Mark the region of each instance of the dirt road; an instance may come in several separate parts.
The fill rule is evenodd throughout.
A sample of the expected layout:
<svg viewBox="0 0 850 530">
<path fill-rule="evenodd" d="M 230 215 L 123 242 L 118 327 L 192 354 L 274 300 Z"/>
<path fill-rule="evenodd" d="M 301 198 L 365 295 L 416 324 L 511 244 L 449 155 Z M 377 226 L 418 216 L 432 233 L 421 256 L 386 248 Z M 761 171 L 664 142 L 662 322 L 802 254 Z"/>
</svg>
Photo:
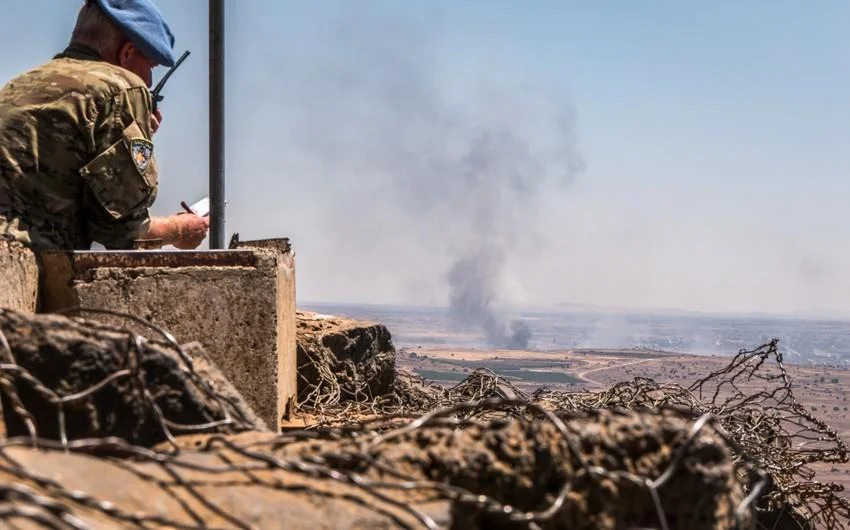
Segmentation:
<svg viewBox="0 0 850 530">
<path fill-rule="evenodd" d="M 586 375 L 592 373 L 607 370 L 617 369 L 639 364 L 657 361 L 661 358 L 651 358 L 649 359 L 642 359 L 642 360 L 608 366 L 594 368 L 583 371 L 576 374 L 576 377 L 591 385 L 607 387 L 609 385 L 587 378 Z"/>
</svg>

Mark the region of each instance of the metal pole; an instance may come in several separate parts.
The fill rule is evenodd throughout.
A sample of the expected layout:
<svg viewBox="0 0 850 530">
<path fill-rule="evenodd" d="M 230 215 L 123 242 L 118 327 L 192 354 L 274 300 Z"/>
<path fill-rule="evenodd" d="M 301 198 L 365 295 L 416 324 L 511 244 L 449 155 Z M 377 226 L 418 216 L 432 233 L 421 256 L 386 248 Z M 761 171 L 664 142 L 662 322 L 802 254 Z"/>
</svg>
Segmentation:
<svg viewBox="0 0 850 530">
<path fill-rule="evenodd" d="M 209 0 L 209 170 L 210 206 L 210 249 L 225 249 L 225 228 L 226 224 L 225 207 L 225 67 L 225 29 L 224 0 Z"/>
</svg>

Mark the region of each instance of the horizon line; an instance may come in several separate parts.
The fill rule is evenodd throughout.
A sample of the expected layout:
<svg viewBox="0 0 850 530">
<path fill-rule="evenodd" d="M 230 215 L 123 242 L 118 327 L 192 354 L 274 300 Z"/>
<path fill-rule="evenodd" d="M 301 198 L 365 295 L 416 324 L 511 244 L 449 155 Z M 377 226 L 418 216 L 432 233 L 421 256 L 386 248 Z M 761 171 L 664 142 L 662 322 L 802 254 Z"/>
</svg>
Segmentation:
<svg viewBox="0 0 850 530">
<path fill-rule="evenodd" d="M 562 302 L 554 304 L 517 304 L 509 307 L 514 310 L 520 312 L 554 312 L 568 310 L 582 310 L 590 312 L 602 312 L 658 315 L 658 316 L 675 314 L 722 318 L 762 318 L 816 320 L 850 320 L 850 312 L 842 311 L 820 311 L 812 310 L 797 312 L 745 311 L 713 311 L 672 307 L 644 307 L 610 306 L 579 303 Z M 297 301 L 296 306 L 346 306 L 380 308 L 392 308 L 446 310 L 450 309 L 449 305 L 392 303 L 374 302 L 331 301 L 313 301 Z"/>
</svg>

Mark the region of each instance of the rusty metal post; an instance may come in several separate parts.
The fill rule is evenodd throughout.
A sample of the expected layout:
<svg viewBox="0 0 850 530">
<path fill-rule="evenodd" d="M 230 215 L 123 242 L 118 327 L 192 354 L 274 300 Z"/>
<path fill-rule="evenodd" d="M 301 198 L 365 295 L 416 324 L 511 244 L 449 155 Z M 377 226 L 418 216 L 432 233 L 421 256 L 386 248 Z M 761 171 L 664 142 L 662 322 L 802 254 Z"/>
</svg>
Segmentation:
<svg viewBox="0 0 850 530">
<path fill-rule="evenodd" d="M 209 7 L 209 177 L 210 199 L 210 249 L 224 249 L 226 244 L 225 239 L 226 216 L 225 207 L 226 196 L 225 177 L 225 25 L 224 0 L 209 0 Z"/>
</svg>

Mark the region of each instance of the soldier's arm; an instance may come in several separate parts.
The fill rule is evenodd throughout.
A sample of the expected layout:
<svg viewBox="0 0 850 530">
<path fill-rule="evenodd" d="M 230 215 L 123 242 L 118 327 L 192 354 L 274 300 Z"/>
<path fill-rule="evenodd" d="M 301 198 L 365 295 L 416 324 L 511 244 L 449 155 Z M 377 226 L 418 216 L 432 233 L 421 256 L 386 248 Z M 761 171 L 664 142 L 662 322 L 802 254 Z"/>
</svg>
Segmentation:
<svg viewBox="0 0 850 530">
<path fill-rule="evenodd" d="M 106 120 L 94 128 L 105 132 L 111 143 L 89 164 L 80 171 L 88 186 L 89 203 L 88 228 L 89 236 L 110 249 L 129 249 L 137 239 L 159 239 L 163 245 L 172 245 L 182 249 L 196 248 L 205 239 L 209 220 L 190 215 L 177 215 L 163 218 L 150 216 L 149 210 L 156 197 L 158 186 L 158 171 L 154 151 L 150 95 L 145 88 L 127 90 L 105 107 L 99 115 L 106 116 Z M 120 115 L 121 123 L 117 126 L 109 121 Z"/>
<path fill-rule="evenodd" d="M 80 170 L 80 174 L 87 185 L 83 200 L 86 211 L 86 226 L 89 237 L 110 249 L 130 249 L 141 234 L 147 232 L 150 222 L 149 208 L 153 203 L 157 193 L 156 170 L 152 155 L 153 145 L 146 138 L 137 123 L 133 121 L 122 129 L 117 139 Z"/>
<path fill-rule="evenodd" d="M 78 171 L 85 185 L 83 191 L 83 214 L 89 238 L 100 243 L 109 249 L 131 249 L 135 240 L 147 232 L 151 221 L 149 210 L 157 195 L 158 178 L 150 127 L 150 96 L 145 87 L 140 86 L 119 90 L 110 97 L 96 99 L 88 113 L 91 121 L 89 142 L 92 147 L 89 161 Z"/>
<path fill-rule="evenodd" d="M 186 250 L 195 249 L 202 243 L 206 236 L 209 228 L 209 219 L 186 213 L 165 217 L 153 217 L 150 221 L 145 239 L 160 240 L 166 245 L 172 245 L 179 249 Z"/>
</svg>

